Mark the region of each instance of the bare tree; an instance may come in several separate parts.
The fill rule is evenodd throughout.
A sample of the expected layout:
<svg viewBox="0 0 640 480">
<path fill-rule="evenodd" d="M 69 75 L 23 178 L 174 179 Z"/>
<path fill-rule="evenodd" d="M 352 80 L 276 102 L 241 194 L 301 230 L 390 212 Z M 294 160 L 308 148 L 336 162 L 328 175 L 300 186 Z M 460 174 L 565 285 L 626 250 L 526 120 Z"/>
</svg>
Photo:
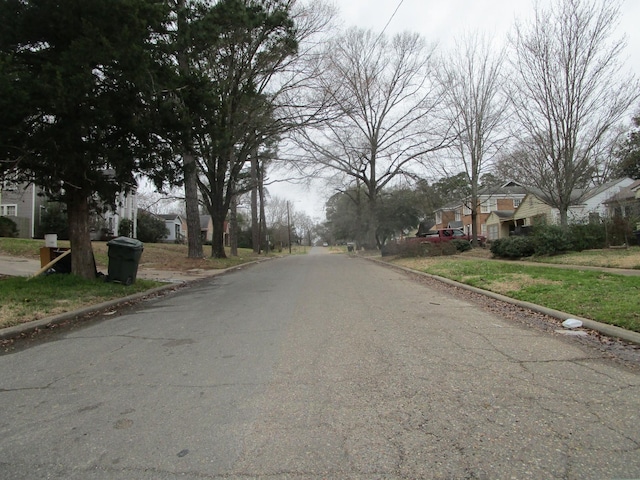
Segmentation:
<svg viewBox="0 0 640 480">
<path fill-rule="evenodd" d="M 473 240 L 477 242 L 478 228 L 477 222 L 479 189 L 481 175 L 485 173 L 506 141 L 504 126 L 507 115 L 508 100 L 504 94 L 502 69 L 505 58 L 505 50 L 494 48 L 489 40 L 476 34 L 471 34 L 457 42 L 453 54 L 443 59 L 439 72 L 439 77 L 444 93 L 443 112 L 451 126 L 454 139 L 451 146 L 456 156 L 448 160 L 448 165 L 465 172 L 470 189 L 470 201 L 468 206 L 471 211 Z"/>
<path fill-rule="evenodd" d="M 310 76 L 301 59 L 306 53 L 306 42 L 324 28 L 328 19 L 320 14 L 332 12 L 323 2 L 314 3 L 314 8 L 306 8 L 294 0 L 273 0 L 266 2 L 251 0 L 217 2 L 223 14 L 219 16 L 225 29 L 200 62 L 198 68 L 211 84 L 211 95 L 207 98 L 209 115 L 199 119 L 200 123 L 194 141 L 197 146 L 199 170 L 198 184 L 203 203 L 212 217 L 214 226 L 214 237 L 212 241 L 212 257 L 226 257 L 222 240 L 223 226 L 233 196 L 248 191 L 243 177 L 252 177 L 249 166 L 253 155 L 259 162 L 262 149 L 273 144 L 290 129 L 298 128 L 313 112 L 297 110 L 295 93 L 303 79 Z M 264 162 L 259 166 L 264 179 Z M 253 179 L 254 189 L 256 177 L 254 169 Z"/>
<path fill-rule="evenodd" d="M 293 224 L 295 228 L 297 238 L 301 239 L 302 244 L 310 246 L 312 245 L 312 238 L 313 232 L 316 226 L 313 220 L 310 216 L 303 212 L 296 212 L 293 217 Z"/>
<path fill-rule="evenodd" d="M 304 153 L 300 161 L 313 168 L 321 167 L 335 179 L 341 177 L 349 184 L 364 186 L 367 202 L 368 229 L 365 242 L 372 247 L 375 243 L 375 214 L 377 198 L 383 188 L 400 176 L 415 173 L 411 169 L 429 153 L 443 147 L 444 143 L 441 126 L 433 114 L 441 98 L 441 92 L 431 76 L 435 46 L 427 46 L 419 35 L 406 33 L 394 36 L 390 41 L 384 35 L 359 29 L 351 29 L 329 44 L 323 62 L 323 72 L 317 77 L 316 89 L 319 97 L 324 95 L 331 100 L 331 112 L 322 124 L 313 125 L 296 135 L 296 142 Z"/>
<path fill-rule="evenodd" d="M 562 226 L 567 224 L 567 211 L 571 203 L 580 200 L 577 189 L 588 184 L 600 159 L 599 155 L 610 150 L 607 145 L 615 136 L 617 124 L 626 116 L 630 106 L 638 97 L 638 83 L 633 77 L 624 75 L 620 57 L 625 45 L 624 40 L 610 40 L 619 18 L 619 2 L 587 0 L 554 0 L 549 10 L 537 5 L 534 19 L 525 24 L 517 24 L 512 42 L 515 50 L 513 65 L 515 77 L 510 94 L 521 129 L 517 132 L 524 161 L 518 165 L 519 178 L 531 187 L 536 187 L 549 205 L 558 209 Z"/>
<path fill-rule="evenodd" d="M 266 205 L 266 221 L 268 229 L 271 233 L 271 240 L 277 248 L 281 250 L 285 245 L 289 245 L 290 230 L 291 222 L 291 216 L 296 214 L 294 208 L 287 200 L 274 195 Z"/>
</svg>

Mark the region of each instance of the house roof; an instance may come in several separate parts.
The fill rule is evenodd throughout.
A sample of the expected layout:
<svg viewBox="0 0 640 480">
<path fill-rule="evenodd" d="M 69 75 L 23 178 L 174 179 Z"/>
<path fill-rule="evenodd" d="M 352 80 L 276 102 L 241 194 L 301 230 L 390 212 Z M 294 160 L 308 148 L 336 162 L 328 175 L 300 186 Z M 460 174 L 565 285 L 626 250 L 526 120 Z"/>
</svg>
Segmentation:
<svg viewBox="0 0 640 480">
<path fill-rule="evenodd" d="M 551 202 L 548 197 L 546 193 L 539 189 L 534 187 L 527 187 L 527 195 L 531 195 L 537 198 L 546 204 L 550 204 Z M 583 202 L 584 197 L 585 193 L 585 189 L 573 189 L 571 196 L 571 205 L 577 205 Z"/>
<path fill-rule="evenodd" d="M 165 220 L 173 220 L 181 218 L 182 217 L 178 214 L 158 214 L 157 216 Z"/>
<path fill-rule="evenodd" d="M 615 179 L 598 186 L 588 189 L 585 193 L 581 201 L 585 201 L 589 199 L 594 197 L 599 194 L 605 192 L 609 189 L 628 179 L 622 178 L 618 178 L 620 179 Z"/>
<path fill-rule="evenodd" d="M 514 195 L 524 195 L 527 193 L 527 189 L 521 185 L 515 182 L 509 182 L 498 187 L 494 186 L 481 189 L 477 194 L 484 196 Z"/>
<path fill-rule="evenodd" d="M 606 204 L 618 201 L 622 201 L 635 199 L 635 191 L 640 188 L 640 180 L 636 180 L 635 182 L 626 187 L 621 189 L 619 192 L 605 200 L 604 203 Z"/>
<path fill-rule="evenodd" d="M 456 201 L 444 205 L 441 207 L 434 210 L 435 212 L 440 211 L 454 211 L 462 206 L 462 204 L 460 201 Z"/>
<path fill-rule="evenodd" d="M 513 217 L 515 210 L 496 210 L 491 213 L 502 219 L 505 219 Z"/>
</svg>

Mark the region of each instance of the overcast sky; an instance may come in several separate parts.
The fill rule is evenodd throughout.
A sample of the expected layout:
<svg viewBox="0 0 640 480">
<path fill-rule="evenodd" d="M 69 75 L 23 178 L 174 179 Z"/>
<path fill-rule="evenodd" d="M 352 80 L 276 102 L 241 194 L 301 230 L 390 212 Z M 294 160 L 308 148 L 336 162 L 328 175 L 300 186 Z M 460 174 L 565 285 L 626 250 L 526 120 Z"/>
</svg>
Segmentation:
<svg viewBox="0 0 640 480">
<path fill-rule="evenodd" d="M 498 39 L 504 39 L 513 27 L 516 19 L 527 21 L 533 14 L 535 0 L 334 0 L 340 11 L 340 20 L 343 27 L 356 26 L 381 31 L 389 23 L 385 32 L 388 36 L 404 31 L 418 32 L 429 41 L 437 42 L 441 48 L 450 48 L 454 39 L 467 31 L 476 31 L 484 32 Z M 624 56 L 628 59 L 627 66 L 636 76 L 640 76 L 640 0 L 623 0 L 621 7 L 621 19 L 617 37 L 626 36 L 627 48 Z M 331 193 L 317 185 L 316 191 L 307 191 L 303 188 L 289 185 L 274 186 L 270 188 L 271 194 L 294 201 L 295 210 L 303 210 L 313 217 L 324 220 L 323 205 L 327 195 Z M 541 5 L 547 5 L 552 0 L 538 0 Z"/>
</svg>

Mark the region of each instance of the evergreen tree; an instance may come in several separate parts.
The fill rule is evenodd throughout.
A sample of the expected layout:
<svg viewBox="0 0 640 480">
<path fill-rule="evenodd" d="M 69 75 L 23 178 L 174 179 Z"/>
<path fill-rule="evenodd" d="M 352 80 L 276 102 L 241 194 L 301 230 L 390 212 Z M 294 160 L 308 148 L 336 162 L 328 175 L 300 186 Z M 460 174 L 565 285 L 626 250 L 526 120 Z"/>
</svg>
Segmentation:
<svg viewBox="0 0 640 480">
<path fill-rule="evenodd" d="M 160 173 L 169 154 L 162 132 L 154 131 L 156 108 L 155 78 L 159 73 L 154 32 L 162 32 L 167 18 L 166 2 L 162 0 L 0 0 L 0 21 L 3 26 L 0 38 L 0 153 L 3 172 L 13 172 L 19 180 L 30 181 L 42 187 L 51 198 L 66 203 L 72 254 L 73 273 L 89 279 L 95 275 L 89 232 L 89 216 L 94 201 L 113 203 L 117 192 L 127 192 L 136 186 L 135 173 L 145 171 Z"/>
<path fill-rule="evenodd" d="M 633 117 L 634 127 L 630 132 L 618 151 L 617 156 L 619 160 L 617 167 L 617 175 L 623 177 L 630 177 L 634 179 L 640 179 L 640 115 Z"/>
</svg>

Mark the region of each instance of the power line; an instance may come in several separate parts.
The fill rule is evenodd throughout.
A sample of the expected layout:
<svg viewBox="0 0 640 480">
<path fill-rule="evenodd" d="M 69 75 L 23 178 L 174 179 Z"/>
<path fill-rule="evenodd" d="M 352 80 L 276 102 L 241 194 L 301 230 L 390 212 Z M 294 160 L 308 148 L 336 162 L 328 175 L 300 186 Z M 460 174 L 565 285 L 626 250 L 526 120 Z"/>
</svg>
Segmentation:
<svg viewBox="0 0 640 480">
<path fill-rule="evenodd" d="M 401 6 L 403 4 L 404 0 L 400 0 L 396 8 L 391 16 L 385 25 L 381 33 L 380 32 L 380 36 L 382 36 L 393 19 Z"/>
</svg>

